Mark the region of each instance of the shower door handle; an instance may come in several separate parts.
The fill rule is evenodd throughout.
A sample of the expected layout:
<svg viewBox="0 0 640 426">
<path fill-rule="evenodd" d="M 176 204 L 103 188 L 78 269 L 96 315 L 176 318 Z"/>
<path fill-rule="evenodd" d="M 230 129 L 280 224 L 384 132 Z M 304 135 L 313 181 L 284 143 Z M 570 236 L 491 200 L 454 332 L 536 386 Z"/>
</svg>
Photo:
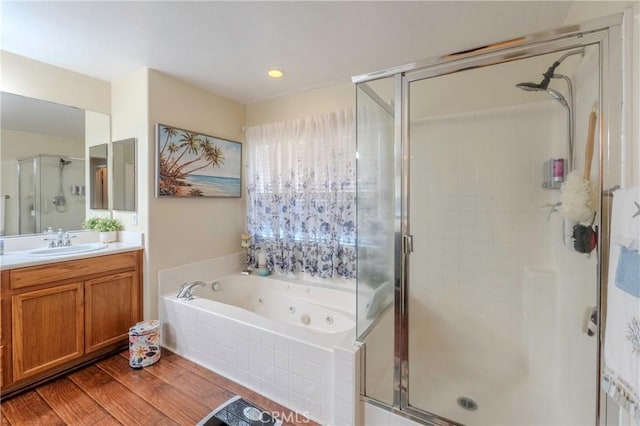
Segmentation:
<svg viewBox="0 0 640 426">
<path fill-rule="evenodd" d="M 413 252 L 413 236 L 411 235 L 404 235 L 403 238 L 403 252 L 406 254 Z"/>
</svg>

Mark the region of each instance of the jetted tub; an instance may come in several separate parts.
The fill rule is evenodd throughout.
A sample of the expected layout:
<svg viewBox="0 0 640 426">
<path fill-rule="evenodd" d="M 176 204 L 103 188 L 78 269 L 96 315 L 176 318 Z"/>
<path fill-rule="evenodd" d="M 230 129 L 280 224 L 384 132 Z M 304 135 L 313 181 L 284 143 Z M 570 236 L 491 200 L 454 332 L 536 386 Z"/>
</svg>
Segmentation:
<svg viewBox="0 0 640 426">
<path fill-rule="evenodd" d="M 265 326 L 272 330 L 277 327 L 288 335 L 292 333 L 302 338 L 301 329 L 314 334 L 339 334 L 354 329 L 354 315 L 348 312 L 355 306 L 354 294 L 346 291 L 256 276 L 234 275 L 208 282 L 205 287 L 194 287 L 193 293 L 196 297 L 190 301 L 191 305 L 207 309 L 211 306 L 210 301 L 218 302 L 240 308 L 258 315 L 263 318 L 257 318 L 244 312 L 236 312 L 241 318 L 258 326 Z M 287 330 L 281 325 L 289 325 L 295 327 L 291 330 Z M 315 336 L 309 336 L 310 343 L 322 343 L 314 342 Z M 275 326 L 272 321 L 281 324 Z M 327 343 L 334 339 L 326 339 Z"/>
<path fill-rule="evenodd" d="M 336 347 L 342 355 L 354 351 L 356 294 L 353 288 L 342 289 L 338 286 L 330 286 L 285 278 L 262 277 L 234 274 L 207 281 L 205 286 L 193 287 L 193 300 L 177 299 L 177 290 L 160 296 L 159 314 L 163 325 L 162 337 L 164 346 L 323 424 L 333 424 L 336 397 L 335 376 L 341 369 L 341 360 L 335 357 Z"/>
</svg>

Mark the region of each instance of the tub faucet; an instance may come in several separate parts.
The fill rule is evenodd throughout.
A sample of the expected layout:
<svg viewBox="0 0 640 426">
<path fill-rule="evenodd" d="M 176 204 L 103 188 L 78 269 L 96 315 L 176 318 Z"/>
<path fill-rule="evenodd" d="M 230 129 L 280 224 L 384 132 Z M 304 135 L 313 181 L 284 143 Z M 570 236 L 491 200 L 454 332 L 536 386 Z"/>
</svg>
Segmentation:
<svg viewBox="0 0 640 426">
<path fill-rule="evenodd" d="M 207 284 L 202 281 L 193 281 L 184 283 L 180 286 L 177 298 L 183 298 L 187 300 L 192 300 L 194 296 L 193 293 L 193 288 L 197 286 L 206 286 Z"/>
</svg>

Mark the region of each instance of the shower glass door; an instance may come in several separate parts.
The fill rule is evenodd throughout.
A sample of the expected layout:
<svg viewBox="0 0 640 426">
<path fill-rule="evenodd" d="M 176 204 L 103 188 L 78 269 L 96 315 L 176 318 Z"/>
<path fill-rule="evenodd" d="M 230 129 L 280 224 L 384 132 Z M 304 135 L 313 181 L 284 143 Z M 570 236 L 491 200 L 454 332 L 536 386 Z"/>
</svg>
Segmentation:
<svg viewBox="0 0 640 426">
<path fill-rule="evenodd" d="M 393 405 L 394 361 L 394 312 L 393 308 L 394 272 L 394 246 L 396 215 L 396 204 L 399 194 L 395 187 L 394 116 L 393 106 L 388 100 L 392 98 L 394 92 L 393 77 L 359 85 L 357 89 L 357 206 L 358 225 L 357 234 L 358 281 L 357 288 L 357 334 L 359 340 L 365 342 L 367 359 L 364 385 L 366 396 L 389 405 Z"/>
<path fill-rule="evenodd" d="M 574 127 L 574 164 L 582 173 L 589 114 L 600 101 L 599 48 L 595 44 L 577 52 L 575 48 L 429 78 L 409 80 L 405 87 L 408 98 L 407 164 L 409 177 L 407 223 L 414 242 L 407 271 L 408 351 L 407 381 L 409 410 L 432 414 L 452 422 L 467 424 L 541 425 L 593 424 L 596 418 L 599 339 L 587 333 L 588 321 L 599 300 L 598 256 L 577 253 L 569 236 L 574 225 L 552 209 L 562 198 L 558 188 L 545 189 L 544 163 L 561 159 L 568 169 L 570 128 Z M 542 73 L 564 53 L 573 53 L 556 68 L 548 90 L 524 91 L 516 87 L 519 82 L 540 82 Z M 600 165 L 596 154 L 590 174 L 597 184 Z M 596 153 L 601 151 L 596 131 Z"/>
</svg>

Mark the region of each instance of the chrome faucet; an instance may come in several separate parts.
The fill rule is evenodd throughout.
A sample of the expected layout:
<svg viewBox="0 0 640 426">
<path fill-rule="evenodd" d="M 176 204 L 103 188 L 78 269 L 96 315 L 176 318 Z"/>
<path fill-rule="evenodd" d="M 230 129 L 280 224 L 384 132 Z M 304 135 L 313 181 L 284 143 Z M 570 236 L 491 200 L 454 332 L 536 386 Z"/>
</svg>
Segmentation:
<svg viewBox="0 0 640 426">
<path fill-rule="evenodd" d="M 69 232 L 65 232 L 64 235 L 64 244 L 63 244 L 65 247 L 70 246 L 72 245 L 71 240 L 72 238 L 76 238 L 76 235 L 70 235 Z"/>
<path fill-rule="evenodd" d="M 183 298 L 187 300 L 192 300 L 194 296 L 193 291 L 194 287 L 201 286 L 206 286 L 207 284 L 202 281 L 192 281 L 184 283 L 180 286 L 177 298 Z"/>
<path fill-rule="evenodd" d="M 48 248 L 53 248 L 57 247 L 56 239 L 54 237 L 54 232 L 52 228 L 53 227 L 48 227 L 47 231 L 44 232 L 45 238 L 43 238 L 43 241 L 48 241 Z"/>
<path fill-rule="evenodd" d="M 56 234 L 50 226 L 44 233 L 45 237 L 42 241 L 48 241 L 48 248 L 52 248 L 61 247 L 71 246 L 71 239 L 76 237 L 75 235 L 71 235 L 67 232 L 65 232 L 61 227 Z"/>
</svg>

